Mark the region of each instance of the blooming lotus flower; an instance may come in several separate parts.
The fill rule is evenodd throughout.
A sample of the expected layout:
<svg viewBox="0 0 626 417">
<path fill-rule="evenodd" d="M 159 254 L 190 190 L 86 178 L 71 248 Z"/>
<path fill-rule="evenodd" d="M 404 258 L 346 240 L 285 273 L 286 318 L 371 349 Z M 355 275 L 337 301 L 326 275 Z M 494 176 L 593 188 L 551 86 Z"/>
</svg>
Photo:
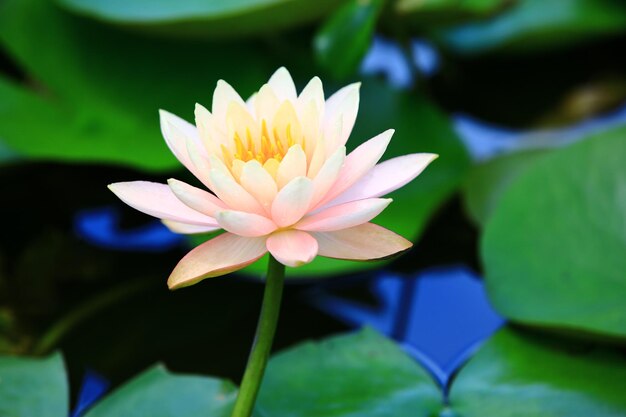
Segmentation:
<svg viewBox="0 0 626 417">
<path fill-rule="evenodd" d="M 393 130 L 388 130 L 369 140 L 347 155 L 345 146 L 355 122 L 359 103 L 359 82 L 346 86 L 325 100 L 321 79 L 314 77 L 298 95 L 291 76 L 285 68 L 279 68 L 261 89 L 245 102 L 228 83 L 220 80 L 214 92 L 211 112 L 197 103 L 195 111 L 195 126 L 166 111 L 160 112 L 162 134 L 172 153 L 209 191 L 172 179 L 165 184 L 142 181 L 116 183 L 108 186 L 122 201 L 140 211 L 158 218 L 173 232 L 187 234 L 210 232 L 223 229 L 224 233 L 196 247 L 179 262 L 167 281 L 171 289 L 192 285 L 203 279 L 226 274 L 251 264 L 269 251 L 281 264 L 294 267 L 310 263 L 316 256 L 363 261 L 384 258 L 408 249 L 412 244 L 404 238 L 370 221 L 385 209 L 392 200 L 381 197 L 413 180 L 438 155 L 421 153 L 397 157 L 378 164 L 393 134 Z"/>
</svg>

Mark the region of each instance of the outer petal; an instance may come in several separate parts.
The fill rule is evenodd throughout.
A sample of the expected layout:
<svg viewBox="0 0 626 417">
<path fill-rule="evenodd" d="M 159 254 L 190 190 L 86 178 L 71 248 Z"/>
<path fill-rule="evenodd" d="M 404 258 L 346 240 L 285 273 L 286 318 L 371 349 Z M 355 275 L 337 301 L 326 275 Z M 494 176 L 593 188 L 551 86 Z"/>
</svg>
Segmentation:
<svg viewBox="0 0 626 417">
<path fill-rule="evenodd" d="M 240 179 L 241 184 L 249 193 L 253 195 L 266 211 L 271 212 L 271 205 L 278 191 L 276 183 L 271 175 L 263 167 L 258 161 L 253 160 L 248 162 L 244 165 Z"/>
<path fill-rule="evenodd" d="M 221 230 L 219 226 L 214 227 L 210 226 L 204 226 L 189 224 L 167 220 L 162 220 L 162 223 L 171 231 L 175 233 L 182 234 L 198 234 L 212 232 L 217 230 Z"/>
<path fill-rule="evenodd" d="M 124 182 L 111 184 L 107 187 L 120 198 L 123 202 L 136 209 L 149 215 L 162 219 L 198 225 L 211 226 L 216 227 L 218 225 L 215 219 L 199 212 L 189 207 L 179 200 L 167 185 L 144 181 L 135 181 L 133 182 Z"/>
<path fill-rule="evenodd" d="M 266 217 L 255 214 L 231 210 L 225 210 L 217 213 L 216 219 L 220 226 L 227 231 L 240 236 L 253 237 L 264 236 L 276 230 L 277 228 L 276 224 L 267 218 Z"/>
<path fill-rule="evenodd" d="M 195 187 L 175 179 L 169 179 L 168 184 L 172 191 L 178 199 L 186 205 L 197 211 L 212 217 L 215 217 L 215 212 L 221 210 L 229 208 L 224 203 L 211 193 Z"/>
<path fill-rule="evenodd" d="M 375 197 L 383 196 L 405 185 L 417 177 L 438 155 L 426 153 L 420 153 L 401 156 L 383 162 L 377 165 L 367 174 L 357 182 L 336 198 L 328 203 L 327 206 L 331 206 L 351 201 Z"/>
<path fill-rule="evenodd" d="M 292 78 L 289 72 L 285 67 L 281 67 L 272 75 L 268 82 L 268 85 L 271 86 L 274 92 L 280 101 L 287 100 L 295 101 L 297 97 L 296 89 Z"/>
<path fill-rule="evenodd" d="M 318 251 L 318 244 L 315 238 L 306 232 L 295 230 L 286 230 L 273 234 L 267 238 L 266 245 L 268 250 L 278 261 L 287 266 L 294 267 L 301 266 L 310 262 L 314 259 Z"/>
<path fill-rule="evenodd" d="M 355 183 L 371 170 L 382 156 L 386 149 L 395 130 L 391 129 L 382 133 L 362 144 L 358 147 L 346 157 L 345 163 L 337 180 L 322 201 L 321 206 L 336 197 Z"/>
<path fill-rule="evenodd" d="M 242 211 L 250 212 L 262 215 L 264 211 L 262 207 L 255 198 L 250 195 L 245 189 L 230 176 L 217 169 L 211 169 L 210 174 L 211 182 L 213 185 L 213 190 L 219 198 L 231 208 Z"/>
<path fill-rule="evenodd" d="M 305 177 L 297 177 L 280 190 L 273 203 L 271 211 L 273 220 L 279 227 L 283 227 L 291 225 L 295 223 L 302 218 L 309 208 L 313 192 L 313 185 L 311 180 Z"/>
<path fill-rule="evenodd" d="M 293 227 L 299 230 L 312 231 L 332 231 L 350 228 L 368 222 L 379 214 L 391 203 L 392 199 L 385 199 L 373 198 L 371 199 L 360 200 L 331 207 L 320 212 L 311 215 L 304 218 Z"/>
<path fill-rule="evenodd" d="M 342 130 L 337 142 L 334 146 L 340 146 L 345 144 L 349 137 L 355 123 L 358 111 L 359 103 L 359 93 L 360 83 L 353 83 L 339 90 L 326 101 L 324 117 L 324 129 L 328 128 L 335 123 L 338 117 L 342 123 Z"/>
<path fill-rule="evenodd" d="M 177 265 L 168 279 L 168 285 L 170 289 L 176 289 L 195 284 L 203 279 L 223 275 L 240 269 L 254 262 L 266 253 L 265 238 L 252 238 L 237 236 L 227 232 L 200 245 L 187 254 Z"/>
<path fill-rule="evenodd" d="M 176 158 L 191 172 L 199 179 L 204 182 L 206 177 L 193 163 L 188 153 L 188 146 L 187 142 L 192 142 L 200 153 L 205 151 L 198 134 L 196 127 L 175 115 L 163 110 L 159 110 L 161 130 L 167 145 Z"/>
<path fill-rule="evenodd" d="M 386 258 L 407 250 L 412 246 L 411 242 L 396 234 L 380 226 L 370 223 L 366 223 L 352 228 L 331 232 L 317 232 L 311 234 L 317 239 L 319 246 L 319 255 L 332 258 L 354 260 L 370 260 Z"/>
<path fill-rule="evenodd" d="M 293 179 L 297 177 L 306 176 L 307 164 L 306 155 L 301 146 L 297 144 L 289 148 L 286 155 L 280 163 L 277 173 L 276 181 L 279 188 L 283 187 Z"/>
</svg>

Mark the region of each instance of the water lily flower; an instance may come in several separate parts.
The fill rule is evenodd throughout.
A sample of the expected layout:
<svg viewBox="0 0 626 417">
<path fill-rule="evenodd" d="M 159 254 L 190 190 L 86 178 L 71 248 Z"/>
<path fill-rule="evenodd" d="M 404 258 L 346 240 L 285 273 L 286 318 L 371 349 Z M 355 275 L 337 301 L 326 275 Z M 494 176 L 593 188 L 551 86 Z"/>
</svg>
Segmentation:
<svg viewBox="0 0 626 417">
<path fill-rule="evenodd" d="M 167 280 L 171 289 L 192 285 L 205 278 L 219 276 L 245 267 L 269 252 L 280 263 L 293 267 L 309 263 L 317 256 L 354 260 L 368 260 L 384 258 L 406 250 L 412 245 L 408 240 L 370 221 L 388 206 L 392 199 L 381 197 L 401 187 L 419 175 L 437 155 L 426 153 L 419 153 L 402 156 L 378 163 L 391 139 L 394 130 L 388 130 L 365 142 L 346 156 L 346 144 L 356 120 L 359 102 L 359 83 L 348 85 L 325 100 L 321 79 L 314 77 L 298 95 L 291 76 L 285 68 L 279 68 L 259 91 L 246 101 L 227 83 L 220 80 L 214 92 L 211 112 L 197 103 L 195 111 L 195 126 L 166 111 L 160 112 L 162 134 L 172 153 L 209 191 L 172 179 L 165 184 L 142 181 L 116 183 L 108 186 L 122 201 L 140 211 L 158 218 L 174 232 L 188 234 L 217 231 L 223 228 L 225 232 L 196 247 L 179 262 Z"/>
</svg>

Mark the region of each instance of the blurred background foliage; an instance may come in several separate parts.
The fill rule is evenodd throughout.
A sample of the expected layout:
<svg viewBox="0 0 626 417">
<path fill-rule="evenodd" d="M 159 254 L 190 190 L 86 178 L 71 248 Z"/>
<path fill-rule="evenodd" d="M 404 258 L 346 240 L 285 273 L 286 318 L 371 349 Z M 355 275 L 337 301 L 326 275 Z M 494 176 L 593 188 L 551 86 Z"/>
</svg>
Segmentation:
<svg viewBox="0 0 626 417">
<path fill-rule="evenodd" d="M 276 349 L 291 348 L 273 358 L 258 409 L 258 416 L 299 415 L 360 416 L 609 416 L 626 415 L 626 308 L 626 3 L 618 0 L 238 0 L 227 1 L 1 0 L 0 5 L 0 169 L 4 223 L 0 240 L 0 352 L 41 358 L 0 357 L 0 379 L 13 389 L 0 388 L 0 415 L 63 417 L 81 404 L 76 399 L 86 366 L 105 374 L 114 387 L 162 359 L 175 371 L 203 373 L 237 381 L 244 366 L 262 289 L 258 281 L 266 265 L 260 261 L 235 278 L 211 280 L 191 289 L 169 294 L 164 286 L 167 274 L 191 243 L 117 202 L 104 186 L 110 182 L 138 179 L 189 179 L 160 137 L 157 109 L 163 108 L 192 121 L 194 102 L 209 105 L 216 80 L 225 79 L 247 98 L 280 66 L 287 66 L 300 88 L 315 74 L 323 78 L 326 96 L 348 82 L 362 81 L 360 112 L 348 146 L 353 147 L 389 127 L 397 131 L 384 158 L 415 152 L 435 152 L 441 156 L 412 184 L 391 195 L 395 201 L 376 221 L 417 242 L 412 252 L 390 263 L 354 263 L 320 259 L 305 268 L 292 269 Z M 408 276 L 431 266 L 465 264 L 482 274 L 490 302 L 509 323 L 493 337 L 457 373 L 435 383 L 433 366 L 409 357 L 398 346 L 408 342 L 394 334 L 395 343 L 370 330 L 298 346 L 302 340 L 326 336 L 349 327 L 315 308 L 310 296 L 342 279 L 350 285 L 338 291 L 371 305 L 369 286 L 381 269 Z M 155 416 L 171 402 L 188 406 L 177 415 L 192 416 L 195 409 L 227 416 L 235 388 L 223 379 L 177 375 L 154 366 L 90 410 L 86 416 Z M 175 388 L 183 400 L 161 395 Z M 129 399 L 138 396 L 144 405 L 134 409 Z M 213 392 L 214 396 L 188 395 L 194 392 Z"/>
</svg>

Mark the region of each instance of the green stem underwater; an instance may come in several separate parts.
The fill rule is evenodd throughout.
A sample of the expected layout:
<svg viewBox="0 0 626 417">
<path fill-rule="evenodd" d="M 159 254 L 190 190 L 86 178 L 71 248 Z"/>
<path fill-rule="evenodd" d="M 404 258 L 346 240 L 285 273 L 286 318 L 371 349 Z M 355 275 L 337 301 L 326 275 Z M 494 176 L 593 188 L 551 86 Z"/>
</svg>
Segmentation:
<svg viewBox="0 0 626 417">
<path fill-rule="evenodd" d="M 285 275 L 285 267 L 270 255 L 262 306 L 254 342 L 231 417 L 247 417 L 251 416 L 261 384 L 273 342 L 279 315 Z"/>
</svg>

